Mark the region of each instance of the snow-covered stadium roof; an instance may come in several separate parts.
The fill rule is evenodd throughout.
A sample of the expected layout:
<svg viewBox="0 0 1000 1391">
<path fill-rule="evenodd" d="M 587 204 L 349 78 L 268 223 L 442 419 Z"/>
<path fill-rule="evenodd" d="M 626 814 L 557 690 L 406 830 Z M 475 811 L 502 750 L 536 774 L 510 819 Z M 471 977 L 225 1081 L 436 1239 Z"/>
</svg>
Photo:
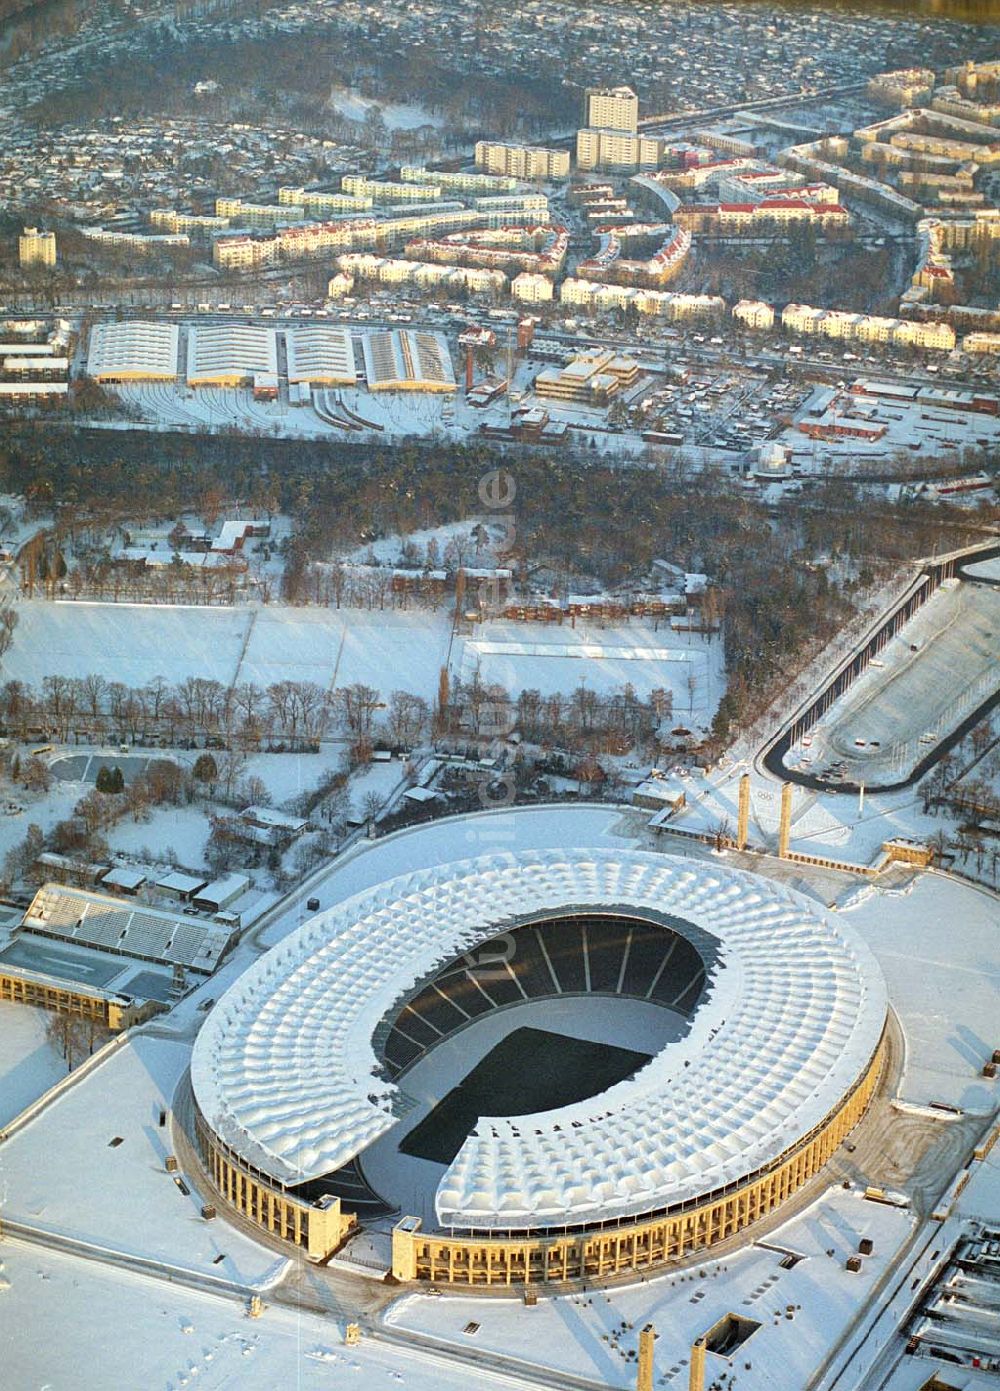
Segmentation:
<svg viewBox="0 0 1000 1391">
<path fill-rule="evenodd" d="M 206 1121 L 245 1161 L 292 1185 L 337 1169 L 395 1126 L 396 1086 L 382 1079 L 373 1035 L 383 1016 L 457 956 L 520 923 L 571 913 L 608 911 L 662 923 L 697 943 L 716 942 L 710 986 L 683 1040 L 668 1045 L 633 1076 L 591 1099 L 535 1115 L 481 1119 L 440 1182 L 435 1202 L 443 1226 L 507 1229 L 593 1223 L 667 1208 L 738 1180 L 771 1162 L 832 1113 L 871 1060 L 885 1023 L 886 994 L 881 972 L 863 941 L 776 882 L 717 865 L 646 852 L 576 849 L 498 854 L 413 872 L 355 896 L 311 920 L 254 964 L 222 997 L 197 1038 L 192 1064 L 194 1093 Z"/>
</svg>

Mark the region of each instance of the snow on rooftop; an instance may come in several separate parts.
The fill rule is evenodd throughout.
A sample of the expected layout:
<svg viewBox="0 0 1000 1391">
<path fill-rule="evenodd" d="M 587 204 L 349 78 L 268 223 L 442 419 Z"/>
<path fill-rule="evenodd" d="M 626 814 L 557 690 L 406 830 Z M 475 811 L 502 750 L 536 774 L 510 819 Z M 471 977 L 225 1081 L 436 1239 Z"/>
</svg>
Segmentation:
<svg viewBox="0 0 1000 1391">
<path fill-rule="evenodd" d="M 313 919 L 252 966 L 221 999 L 198 1037 L 192 1063 L 193 1087 L 205 1117 L 226 1142 L 280 1181 L 293 1182 L 327 1173 L 350 1160 L 394 1126 L 395 1086 L 381 1080 L 372 1036 L 382 1016 L 437 968 L 521 920 L 583 908 L 631 911 L 719 948 L 711 989 L 684 1041 L 667 1048 L 632 1078 L 596 1098 L 527 1118 L 482 1118 L 438 1186 L 437 1213 L 443 1225 L 525 1227 L 604 1220 L 667 1207 L 739 1179 L 767 1163 L 830 1113 L 870 1060 L 884 1024 L 886 997 L 881 974 L 865 944 L 789 890 L 756 877 L 703 863 L 638 852 L 574 849 L 500 854 L 418 871 L 375 887 Z"/>
</svg>

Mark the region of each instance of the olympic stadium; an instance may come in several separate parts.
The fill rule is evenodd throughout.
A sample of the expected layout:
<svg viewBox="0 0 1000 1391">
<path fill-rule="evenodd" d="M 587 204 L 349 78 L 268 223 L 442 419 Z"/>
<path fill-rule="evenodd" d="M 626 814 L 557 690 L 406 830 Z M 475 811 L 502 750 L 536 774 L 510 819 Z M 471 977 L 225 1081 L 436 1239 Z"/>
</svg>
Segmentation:
<svg viewBox="0 0 1000 1391">
<path fill-rule="evenodd" d="M 783 1204 L 821 1169 L 865 1112 L 877 1086 L 885 1055 L 886 990 L 879 968 L 861 938 L 785 886 L 717 863 L 622 849 L 506 852 L 415 871 L 366 890 L 311 919 L 256 962 L 221 998 L 198 1035 L 190 1068 L 200 1152 L 219 1192 L 247 1219 L 322 1261 L 368 1220 L 392 1226 L 392 1272 L 398 1280 L 483 1287 L 566 1280 L 662 1266 L 734 1236 Z"/>
</svg>

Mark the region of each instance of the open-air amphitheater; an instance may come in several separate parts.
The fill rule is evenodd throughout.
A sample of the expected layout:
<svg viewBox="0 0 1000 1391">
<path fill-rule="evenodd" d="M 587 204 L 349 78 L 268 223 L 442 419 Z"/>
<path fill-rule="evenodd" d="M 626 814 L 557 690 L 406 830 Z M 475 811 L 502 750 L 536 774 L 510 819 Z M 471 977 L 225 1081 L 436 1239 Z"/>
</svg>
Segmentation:
<svg viewBox="0 0 1000 1391">
<path fill-rule="evenodd" d="M 783 1204 L 818 1172 L 865 1113 L 884 1066 L 887 996 L 880 969 L 861 938 L 782 884 L 714 864 L 641 851 L 582 848 L 496 854 L 421 870 L 381 883 L 313 918 L 252 965 L 219 1001 L 197 1038 L 191 1068 L 200 1151 L 218 1189 L 251 1222 L 322 1261 L 354 1231 L 368 1210 L 400 1214 L 392 1233 L 392 1274 L 398 1279 L 483 1287 L 577 1279 L 663 1265 L 732 1237 Z M 480 1087 L 491 1058 L 536 1024 L 553 1027 L 573 1005 L 577 1034 L 608 1050 L 603 1085 L 534 1057 L 515 1088 L 523 1103 L 471 1118 L 444 1154 L 412 1144 L 429 1113 L 446 1129 L 476 1058 Z M 610 1044 L 628 1036 L 654 1043 L 620 1062 Z M 452 1063 L 435 1075 L 434 1060 L 452 1050 Z"/>
</svg>

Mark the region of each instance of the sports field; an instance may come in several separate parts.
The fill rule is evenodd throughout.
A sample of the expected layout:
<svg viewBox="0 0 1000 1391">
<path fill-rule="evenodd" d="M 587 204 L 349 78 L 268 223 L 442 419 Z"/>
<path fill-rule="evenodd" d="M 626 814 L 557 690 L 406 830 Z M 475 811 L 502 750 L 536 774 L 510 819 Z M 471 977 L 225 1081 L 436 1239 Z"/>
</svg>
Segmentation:
<svg viewBox="0 0 1000 1391">
<path fill-rule="evenodd" d="M 402 1153 L 441 1164 L 450 1164 L 481 1116 L 515 1116 L 553 1109 L 593 1096 L 632 1075 L 649 1060 L 649 1054 L 532 1028 L 520 1028 L 504 1038 L 398 1145 Z"/>
</svg>

